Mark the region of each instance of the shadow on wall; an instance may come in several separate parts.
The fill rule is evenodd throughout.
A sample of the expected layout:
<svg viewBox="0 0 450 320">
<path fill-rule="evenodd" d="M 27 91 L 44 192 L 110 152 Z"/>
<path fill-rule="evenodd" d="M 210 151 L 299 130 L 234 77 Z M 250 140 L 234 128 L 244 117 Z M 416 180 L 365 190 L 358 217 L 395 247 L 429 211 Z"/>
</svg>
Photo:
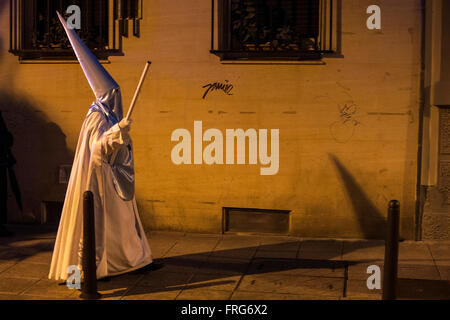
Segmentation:
<svg viewBox="0 0 450 320">
<path fill-rule="evenodd" d="M 2 15 L 5 10 L 7 5 L 8 5 L 8 1 L 0 1 L 0 16 Z M 3 40 L 0 36 L 0 56 L 3 52 Z"/>
<path fill-rule="evenodd" d="M 72 164 L 74 154 L 67 148 L 65 135 L 58 125 L 48 121 L 45 117 L 29 99 L 15 95 L 0 89 L 0 107 L 6 124 L 14 139 L 12 151 L 18 162 L 14 167 L 21 190 L 25 215 L 21 215 L 11 193 L 8 196 L 8 222 L 39 222 L 41 215 L 41 201 L 64 201 L 67 184 L 59 184 L 59 165 L 64 164 Z"/>
<path fill-rule="evenodd" d="M 383 239 L 386 232 L 387 224 L 386 219 L 368 197 L 362 188 L 351 174 L 343 165 L 336 156 L 330 154 L 329 157 L 336 167 L 340 175 L 353 207 L 355 215 L 361 231 L 366 239 Z"/>
<path fill-rule="evenodd" d="M 17 162 L 14 168 L 21 190 L 24 214 L 21 215 L 13 196 L 8 189 L 8 222 L 40 222 L 42 201 L 63 201 L 67 185 L 59 183 L 59 164 L 72 164 L 74 154 L 66 147 L 66 137 L 58 125 L 48 121 L 35 105 L 31 99 L 14 94 L 11 86 L 14 74 L 10 74 L 6 82 L 1 84 L 0 91 L 0 107 L 7 127 L 14 137 L 14 142 L 12 150 Z M 9 1 L 0 1 L 0 16 L 9 18 L 6 12 L 9 6 Z M 3 56 L 8 54 L 4 41 L 5 39 L 0 38 L 0 63 Z"/>
</svg>

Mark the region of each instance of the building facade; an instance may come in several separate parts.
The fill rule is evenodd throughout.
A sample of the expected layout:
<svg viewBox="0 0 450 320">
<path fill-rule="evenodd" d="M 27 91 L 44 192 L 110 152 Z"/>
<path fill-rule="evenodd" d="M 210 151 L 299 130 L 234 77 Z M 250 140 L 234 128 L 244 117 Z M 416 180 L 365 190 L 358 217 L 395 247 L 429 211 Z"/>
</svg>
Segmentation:
<svg viewBox="0 0 450 320">
<path fill-rule="evenodd" d="M 401 237 L 407 239 L 448 238 L 449 221 L 449 147 L 450 63 L 444 59 L 450 52 L 449 4 L 441 0 L 377 0 L 313 1 L 193 0 L 95 1 L 56 1 L 46 6 L 38 1 L 0 0 L 0 105 L 5 121 L 14 138 L 13 152 L 17 160 L 15 170 L 21 187 L 24 209 L 22 215 L 10 195 L 8 217 L 9 222 L 49 222 L 50 206 L 63 202 L 67 178 L 82 122 L 94 97 L 82 72 L 53 21 L 55 5 L 63 9 L 75 3 L 81 8 L 81 34 L 121 87 L 125 107 L 131 100 L 145 62 L 151 60 L 152 64 L 133 115 L 132 133 L 136 174 L 136 198 L 145 228 L 194 232 L 257 231 L 281 232 L 304 237 L 384 238 L 388 203 L 393 198 L 401 203 Z"/>
</svg>

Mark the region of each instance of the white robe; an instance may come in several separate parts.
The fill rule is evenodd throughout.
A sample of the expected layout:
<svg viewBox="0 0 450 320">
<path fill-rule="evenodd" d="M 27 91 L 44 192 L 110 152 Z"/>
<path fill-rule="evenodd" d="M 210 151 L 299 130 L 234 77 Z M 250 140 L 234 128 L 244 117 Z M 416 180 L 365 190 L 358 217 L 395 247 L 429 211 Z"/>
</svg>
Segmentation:
<svg viewBox="0 0 450 320">
<path fill-rule="evenodd" d="M 138 214 L 134 193 L 134 171 L 130 136 L 121 130 L 118 125 L 114 123 L 106 110 L 102 106 L 94 105 L 90 110 L 86 117 L 81 130 L 64 204 L 52 258 L 48 279 L 66 280 L 68 276 L 67 272 L 69 265 L 76 265 L 81 269 L 82 232 L 83 228 L 83 193 L 87 190 L 92 191 L 94 196 L 97 278 L 122 274 L 142 267 L 152 262 L 151 251 Z M 119 161 L 129 161 L 123 168 L 110 164 L 112 155 L 115 151 L 119 151 L 115 164 Z M 124 175 L 132 180 L 130 187 L 121 188 L 121 181 Z M 120 174 L 119 170 L 125 172 L 128 167 L 128 172 Z"/>
</svg>

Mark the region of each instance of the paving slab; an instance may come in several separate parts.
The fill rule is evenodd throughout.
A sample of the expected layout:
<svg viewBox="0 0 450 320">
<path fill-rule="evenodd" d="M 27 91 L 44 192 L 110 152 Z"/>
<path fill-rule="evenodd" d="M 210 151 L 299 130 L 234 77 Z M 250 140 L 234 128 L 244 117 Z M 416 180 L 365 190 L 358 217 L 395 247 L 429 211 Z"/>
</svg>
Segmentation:
<svg viewBox="0 0 450 320">
<path fill-rule="evenodd" d="M 305 239 L 301 241 L 301 251 L 314 251 L 318 250 L 320 251 L 335 252 L 339 254 L 341 253 L 342 249 L 342 245 L 343 241 L 341 240 L 327 239 Z"/>
<path fill-rule="evenodd" d="M 436 280 L 441 280 L 439 270 L 436 265 L 409 264 L 402 264 L 400 260 L 398 267 L 398 278 L 413 279 Z"/>
<path fill-rule="evenodd" d="M 450 241 L 425 241 L 426 244 L 430 250 L 433 257 L 437 260 L 449 260 L 450 258 Z"/>
<path fill-rule="evenodd" d="M 331 277 L 344 277 L 345 269 L 345 264 L 339 261 L 327 260 L 290 259 L 254 259 L 251 264 L 247 273 L 248 274 L 263 274 L 267 273 L 288 276 L 308 276 Z"/>
<path fill-rule="evenodd" d="M 398 291 L 397 298 L 400 299 L 410 300 L 414 299 L 423 300 L 450 300 L 450 285 L 449 281 L 443 280 L 410 279 L 406 279 L 398 278 Z"/>
<path fill-rule="evenodd" d="M 445 280 L 450 281 L 450 241 L 431 241 L 427 243 L 434 261 L 438 269 L 440 276 L 441 280 Z"/>
<path fill-rule="evenodd" d="M 234 258 L 247 259 L 251 259 L 254 255 L 259 247 L 260 241 L 259 237 L 240 236 L 232 235 L 225 235 L 219 242 L 214 249 L 212 253 L 213 256 L 217 256 Z"/>
<path fill-rule="evenodd" d="M 426 265 L 406 263 L 405 265 L 401 260 L 398 265 L 398 277 L 404 278 L 419 279 L 440 280 L 440 275 L 438 270 L 435 265 Z M 348 270 L 348 278 L 356 280 L 363 280 L 368 278 L 374 272 L 367 273 L 368 266 L 376 266 L 380 267 L 381 276 L 383 275 L 384 269 L 384 261 L 371 261 L 369 262 L 361 262 L 354 264 L 349 263 Z"/>
<path fill-rule="evenodd" d="M 186 233 L 183 239 L 188 241 L 193 240 L 197 241 L 214 240 L 221 240 L 224 236 L 223 234 L 219 234 L 203 233 Z"/>
<path fill-rule="evenodd" d="M 183 289 L 193 276 L 194 275 L 190 273 L 180 272 L 161 272 L 157 273 L 151 272 L 142 277 L 136 284 L 136 286 L 141 287 L 145 287 L 154 291 L 160 291 Z"/>
<path fill-rule="evenodd" d="M 144 287 L 136 286 L 129 290 L 121 299 L 124 300 L 175 300 L 177 296 L 181 293 L 181 289 L 158 289 L 160 290 Z"/>
<path fill-rule="evenodd" d="M 147 239 L 167 239 L 176 240 L 185 237 L 186 233 L 184 232 L 170 231 L 166 231 L 153 230 L 146 232 Z"/>
<path fill-rule="evenodd" d="M 305 259 L 328 260 L 341 260 L 342 256 L 342 241 L 336 240 L 303 240 L 300 244 L 297 256 L 298 259 Z"/>
<path fill-rule="evenodd" d="M 21 262 L 17 263 L 0 274 L 0 281 L 3 281 L 2 278 L 14 277 L 18 277 L 26 279 L 40 279 L 48 276 L 49 270 L 49 265 L 45 264 L 37 263 Z"/>
<path fill-rule="evenodd" d="M 322 277 L 291 276 L 268 274 L 260 274 L 256 275 L 245 275 L 242 280 L 237 289 L 238 291 L 242 290 L 255 292 L 278 293 L 284 293 L 310 296 L 319 295 L 333 296 L 337 299 L 340 297 L 343 291 L 344 279 L 340 278 Z"/>
<path fill-rule="evenodd" d="M 154 259 L 163 258 L 172 247 L 176 244 L 176 240 L 174 239 L 160 239 L 154 238 L 156 239 L 148 239 L 149 245 L 151 250 L 152 258 Z"/>
<path fill-rule="evenodd" d="M 198 272 L 203 273 L 211 274 L 232 275 L 241 275 L 246 272 L 249 266 L 250 260 L 244 259 L 226 257 L 222 257 L 216 256 L 211 255 L 204 264 L 200 266 Z"/>
<path fill-rule="evenodd" d="M 144 278 L 144 274 L 125 274 L 114 277 L 113 277 L 108 281 L 97 281 L 97 285 L 98 291 L 102 291 L 121 290 L 125 290 L 132 287 L 138 283 L 138 282 Z"/>
<path fill-rule="evenodd" d="M 446 266 L 438 265 L 438 268 L 441 280 L 443 280 L 450 281 L 450 266 Z"/>
<path fill-rule="evenodd" d="M 165 256 L 169 256 L 187 254 L 210 254 L 216 246 L 222 239 L 215 237 L 200 237 L 202 238 L 194 237 L 190 237 L 186 236 L 186 237 L 182 239 L 177 241 L 168 251 Z"/>
<path fill-rule="evenodd" d="M 23 262 L 26 262 L 42 264 L 50 265 L 51 263 L 52 256 L 53 252 L 49 251 L 44 251 L 46 252 L 38 252 L 27 256 L 20 260 Z"/>
<path fill-rule="evenodd" d="M 18 262 L 11 260 L 0 260 L 0 274 L 6 270 L 10 268 Z"/>
<path fill-rule="evenodd" d="M 164 267 L 161 269 L 164 273 L 165 271 L 170 272 L 195 273 L 199 271 L 198 270 L 209 258 L 209 254 L 185 254 L 187 255 L 180 254 L 182 255 L 168 256 L 160 261 L 164 263 Z"/>
<path fill-rule="evenodd" d="M 98 291 L 101 295 L 101 300 L 121 300 L 125 295 L 128 291 L 128 289 L 124 288 L 120 289 L 108 290 Z M 69 297 L 72 301 L 73 299 L 80 300 L 84 300 L 78 295 Z"/>
<path fill-rule="evenodd" d="M 98 293 L 102 294 L 100 300 L 120 300 L 125 295 L 128 290 L 128 288 L 116 288 L 118 289 L 100 290 L 98 290 Z M 72 289 L 73 293 L 67 298 L 65 299 L 70 300 L 72 300 L 85 301 L 86 299 L 81 298 L 81 290 L 76 289 Z"/>
<path fill-rule="evenodd" d="M 4 277 L 0 278 L 0 293 L 5 294 L 3 293 L 12 294 L 18 294 L 24 291 L 29 288 L 37 282 L 39 280 L 33 279 L 18 278 L 12 277 Z"/>
<path fill-rule="evenodd" d="M 32 240 L 28 239 L 17 239 L 15 238 L 8 243 L 1 246 L 0 251 L 0 259 L 12 261 L 18 261 L 16 262 L 27 260 L 30 262 L 45 263 L 50 263 L 49 258 L 51 258 L 51 255 L 53 248 L 54 239 L 36 239 Z"/>
<path fill-rule="evenodd" d="M 232 291 L 226 291 L 213 289 L 195 288 L 193 289 L 186 289 L 182 290 L 180 294 L 176 298 L 176 300 L 227 300 L 231 297 Z"/>
<path fill-rule="evenodd" d="M 375 260 L 384 260 L 385 249 L 384 240 L 367 240 L 363 241 L 343 241 L 343 250 L 342 259 L 350 261 L 359 260 L 366 260 L 370 259 Z"/>
<path fill-rule="evenodd" d="M 382 289 L 369 289 L 367 285 L 367 278 L 362 280 L 356 279 L 349 279 L 346 284 L 346 292 L 343 298 L 351 300 L 355 299 L 356 300 L 381 300 L 382 296 Z"/>
<path fill-rule="evenodd" d="M 248 247 L 246 248 L 222 249 L 223 250 L 216 248 L 211 254 L 211 256 L 215 257 L 232 258 L 239 259 L 244 260 L 242 259 L 250 260 L 254 257 L 257 250 L 257 247 Z"/>
<path fill-rule="evenodd" d="M 320 296 L 314 295 L 313 296 L 307 295 L 285 294 L 277 293 L 255 292 L 239 290 L 241 291 L 235 291 L 232 296 L 230 300 L 336 300 L 335 296 L 330 296 L 322 295 Z"/>
<path fill-rule="evenodd" d="M 0 300 L 21 300 L 19 295 L 15 294 L 0 294 Z"/>
<path fill-rule="evenodd" d="M 194 275 L 189 281 L 187 285 L 183 290 L 193 289 L 200 288 L 204 289 L 213 290 L 228 291 L 231 295 L 231 292 L 235 290 L 242 276 L 230 276 L 214 274 L 208 274 L 200 273 Z"/>
<path fill-rule="evenodd" d="M 73 294 L 73 290 L 69 289 L 66 285 L 58 285 L 58 282 L 56 281 L 45 279 L 41 279 L 33 284 L 33 285 L 24 291 L 23 294 L 25 295 L 37 297 L 58 298 L 67 298 Z"/>
<path fill-rule="evenodd" d="M 296 259 L 298 251 L 296 250 L 288 250 L 284 251 L 278 250 L 272 250 L 274 249 L 269 250 L 263 249 L 260 247 L 257 251 L 254 257 L 255 258 L 261 258 L 290 259 Z"/>
<path fill-rule="evenodd" d="M 275 237 L 273 238 L 261 238 L 260 241 L 259 249 L 261 250 L 268 251 L 291 251 L 298 252 L 299 249 L 302 242 L 299 239 L 295 238 L 285 237 L 277 238 L 279 237 Z"/>
<path fill-rule="evenodd" d="M 434 265 L 433 257 L 429 248 L 425 242 L 421 241 L 404 241 L 399 243 L 399 262 L 406 264 L 413 264 L 430 265 Z"/>
<path fill-rule="evenodd" d="M 261 241 L 261 237 L 257 236 L 232 235 L 224 235 L 220 241 L 217 246 L 217 250 L 222 250 L 242 248 L 250 248 L 255 249 L 260 245 Z"/>
<path fill-rule="evenodd" d="M 36 255 L 41 255 L 46 253 L 51 254 L 53 250 L 53 246 L 54 240 L 52 239 L 38 239 L 36 240 L 28 240 L 24 241 L 12 242 L 8 245 L 8 248 L 4 251 L 10 251 L 17 254 L 17 260 L 23 260 Z"/>
<path fill-rule="evenodd" d="M 58 300 L 71 300 L 73 299 L 65 298 L 50 297 L 40 296 L 35 296 L 27 295 L 23 294 L 25 295 L 13 295 L 8 297 L 12 297 L 10 299 L 6 298 L 5 300 L 51 300 L 49 301 Z M 3 300 L 3 298 L 0 298 L 0 300 Z"/>
<path fill-rule="evenodd" d="M 383 274 L 384 266 L 384 261 L 382 260 L 372 260 L 370 261 L 364 260 L 360 261 L 350 261 L 348 264 L 348 270 L 347 275 L 348 279 L 357 280 L 367 280 L 367 278 L 374 272 L 367 273 L 368 267 L 371 266 L 377 266 L 380 268 L 380 272 L 381 276 Z"/>
<path fill-rule="evenodd" d="M 2 249 L 0 252 L 0 260 L 2 260 L 13 261 L 18 262 L 28 257 L 29 257 L 29 255 L 23 252 L 21 252 L 13 248 L 9 247 L 5 248 L 7 249 Z"/>
</svg>

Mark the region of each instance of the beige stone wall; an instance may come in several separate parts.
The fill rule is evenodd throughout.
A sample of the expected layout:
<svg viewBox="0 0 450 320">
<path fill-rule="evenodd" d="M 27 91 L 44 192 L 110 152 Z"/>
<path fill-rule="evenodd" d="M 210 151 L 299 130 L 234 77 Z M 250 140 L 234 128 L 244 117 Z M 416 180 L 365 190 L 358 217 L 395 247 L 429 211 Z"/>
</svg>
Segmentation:
<svg viewBox="0 0 450 320">
<path fill-rule="evenodd" d="M 324 65 L 298 64 L 223 64 L 218 57 L 210 53 L 210 1 L 145 0 L 141 27 L 141 38 L 123 38 L 124 57 L 112 57 L 106 67 L 121 86 L 125 105 L 130 101 L 145 61 L 150 58 L 153 63 L 135 111 L 132 132 L 134 142 L 137 183 L 136 194 L 142 220 L 147 228 L 207 232 L 221 232 L 222 206 L 291 210 L 291 233 L 303 236 L 328 237 L 382 237 L 388 201 L 397 198 L 402 204 L 401 236 L 411 239 L 414 235 L 415 195 L 416 190 L 420 60 L 420 0 L 376 1 L 382 10 L 382 31 L 371 31 L 366 28 L 366 9 L 374 1 L 358 0 L 342 0 L 342 58 L 324 58 Z M 18 159 L 17 171 L 24 190 L 27 209 L 39 213 L 39 200 L 46 198 L 63 199 L 64 187 L 57 184 L 58 166 L 69 162 L 75 148 L 81 125 L 93 96 L 78 64 L 19 64 L 17 58 L 8 52 L 8 7 L 2 3 L 0 15 L 0 90 L 14 101 L 6 106 L 5 118 L 16 137 L 15 153 Z M 260 165 L 174 165 L 169 157 L 175 144 L 170 138 L 173 130 L 184 127 L 193 133 L 193 120 L 203 120 L 203 129 L 218 128 L 224 133 L 227 128 L 280 129 L 280 166 L 278 174 L 270 176 L 259 175 Z M 231 97 L 215 90 L 202 99 L 205 84 L 226 80 L 234 86 Z M 357 108 L 351 119 L 356 122 L 341 123 L 340 108 L 353 104 Z"/>
<path fill-rule="evenodd" d="M 445 240 L 450 238 L 450 147 L 450 128 L 449 124 L 450 116 L 449 108 L 450 104 L 450 64 L 447 58 L 450 53 L 450 2 L 442 0 L 426 1 L 426 7 L 425 66 L 424 81 L 425 91 L 424 102 L 423 135 L 422 144 L 423 148 L 421 172 L 421 191 L 423 200 L 422 221 L 422 239 Z"/>
</svg>

